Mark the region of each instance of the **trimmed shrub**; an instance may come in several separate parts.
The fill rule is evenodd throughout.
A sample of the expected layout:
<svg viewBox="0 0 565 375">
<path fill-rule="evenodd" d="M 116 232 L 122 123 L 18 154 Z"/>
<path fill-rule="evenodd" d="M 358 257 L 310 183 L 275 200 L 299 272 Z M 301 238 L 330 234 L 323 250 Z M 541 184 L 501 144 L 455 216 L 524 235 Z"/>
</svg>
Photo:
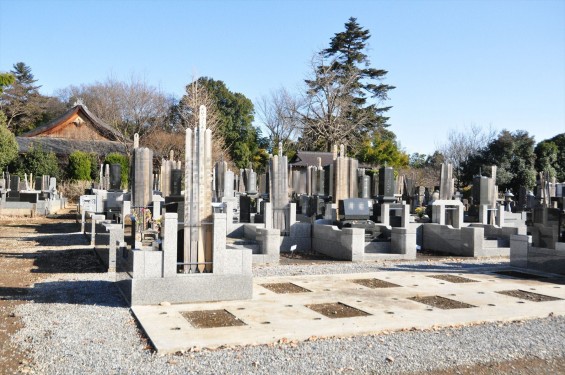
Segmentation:
<svg viewBox="0 0 565 375">
<path fill-rule="evenodd" d="M 59 166 L 57 156 L 52 152 L 45 152 L 40 145 L 38 146 L 33 145 L 27 153 L 20 157 L 20 158 L 16 164 L 16 173 L 22 177 L 24 176 L 24 173 L 30 174 L 31 172 L 35 176 L 48 175 L 52 177 L 56 177 L 59 181 L 61 177 L 61 170 Z"/>
<path fill-rule="evenodd" d="M 68 178 L 76 181 L 80 180 L 89 181 L 91 180 L 91 156 L 87 153 L 79 151 L 75 151 L 69 155 L 68 174 Z"/>
<path fill-rule="evenodd" d="M 90 179 L 96 182 L 99 178 L 99 173 L 100 159 L 97 153 L 88 153 L 89 156 L 91 164 Z"/>
</svg>

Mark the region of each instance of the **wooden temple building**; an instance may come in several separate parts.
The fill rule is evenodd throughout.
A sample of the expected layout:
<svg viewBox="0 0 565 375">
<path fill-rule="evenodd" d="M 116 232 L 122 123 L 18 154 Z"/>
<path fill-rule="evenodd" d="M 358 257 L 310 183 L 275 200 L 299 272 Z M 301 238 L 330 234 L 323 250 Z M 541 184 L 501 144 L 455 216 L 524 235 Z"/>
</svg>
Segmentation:
<svg viewBox="0 0 565 375">
<path fill-rule="evenodd" d="M 47 152 L 53 152 L 60 158 L 65 158 L 75 151 L 80 151 L 97 154 L 102 156 L 112 152 L 126 153 L 126 149 L 119 133 L 109 125 L 97 117 L 83 104 L 79 102 L 75 106 L 59 117 L 44 125 L 16 137 L 20 153 L 25 153 L 33 147 L 40 147 Z"/>
</svg>

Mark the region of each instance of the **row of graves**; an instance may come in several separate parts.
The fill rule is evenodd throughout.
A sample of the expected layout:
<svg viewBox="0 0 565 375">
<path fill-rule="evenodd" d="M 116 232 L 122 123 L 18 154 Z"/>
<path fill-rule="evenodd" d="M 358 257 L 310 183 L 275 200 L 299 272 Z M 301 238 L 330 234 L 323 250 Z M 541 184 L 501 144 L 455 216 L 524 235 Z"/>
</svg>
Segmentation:
<svg viewBox="0 0 565 375">
<path fill-rule="evenodd" d="M 23 182 L 19 175 L 11 174 L 7 172 L 3 172 L 0 182 L 0 215 L 17 216 L 42 216 L 54 214 L 66 207 L 66 200 L 61 193 L 57 191 L 57 182 L 55 177 L 51 177 L 47 175 L 36 176 L 24 174 Z"/>
<path fill-rule="evenodd" d="M 510 212 L 508 203 L 500 199 L 496 182 L 497 166 L 492 166 L 490 178 L 480 175 L 474 178 L 470 199 L 462 199 L 460 194 L 455 191 L 452 167 L 448 162 L 441 165 L 440 186 L 434 191 L 428 206 L 428 213 L 432 222 L 422 224 L 419 229 L 422 235 L 418 244 L 422 249 L 436 253 L 460 256 L 479 257 L 510 256 L 510 239 L 512 235 L 526 234 L 526 214 L 521 212 Z"/>
<path fill-rule="evenodd" d="M 159 173 L 153 170 L 153 150 L 139 146 L 139 136 L 135 136 L 130 178 L 130 191 L 121 190 L 120 165 L 104 166 L 98 186 L 80 198 L 79 210 L 82 227 L 110 272 L 115 272 L 118 286 L 131 305 L 224 300 L 249 299 L 252 295 L 252 263 L 278 263 L 281 252 L 317 252 L 336 259 L 355 261 L 382 259 L 415 259 L 417 247 L 464 256 L 508 255 L 511 236 L 526 235 L 526 229 L 520 219 L 508 226 L 510 214 L 497 200 L 496 167 L 490 177 L 481 177 L 477 184 L 478 222 L 464 223 L 465 205 L 454 192 L 451 165 L 445 164 L 442 168 L 439 190 L 430 195 L 421 188 L 412 188 L 408 179 L 395 177 L 393 168 L 383 167 L 376 174 L 360 168 L 357 160 L 346 156 L 344 147 L 335 148 L 330 162 L 323 166 L 320 160 L 314 165 L 298 170 L 289 167 L 288 159 L 280 152 L 270 158 L 268 172 L 259 176 L 251 167 L 234 174 L 223 161 L 212 163 L 212 132 L 206 128 L 206 108 L 201 106 L 198 127 L 186 131 L 184 161 L 176 160 L 172 152 L 167 160 L 162 160 Z M 425 203 L 430 207 L 431 223 L 417 223 L 410 210 Z"/>
<path fill-rule="evenodd" d="M 511 248 L 510 261 L 512 266 L 565 275 L 565 183 L 557 183 L 555 178 L 550 178 L 548 172 L 540 172 L 537 181 L 536 195 L 528 194 L 528 198 L 535 197 L 534 205 L 528 213 L 527 226 L 527 234 L 516 235 L 511 237 Z"/>
<path fill-rule="evenodd" d="M 409 227 L 409 206 L 394 199 L 394 171 L 384 167 L 374 179 L 380 186 L 378 200 L 360 197 L 359 192 L 366 195 L 370 185 L 365 177 L 359 179 L 367 185 L 359 189 L 357 160 L 346 157 L 344 147 L 329 166 L 317 168 L 309 181 L 319 181 L 312 189 L 319 193 L 306 200 L 291 190 L 292 179 L 287 157 L 280 153 L 270 158 L 268 173 L 259 176 L 250 168 L 242 170 L 238 175 L 229 170 L 225 162 L 212 163 L 212 132 L 206 128 L 206 107 L 201 107 L 198 128 L 186 130 L 185 161 L 175 160 L 173 154 L 161 163 L 160 173 L 153 173 L 153 151 L 139 146 L 139 138 L 135 136 L 129 191 L 120 190 L 120 165 L 108 165 L 101 169 L 100 182 L 86 194 L 80 197 L 79 210 L 82 229 L 90 238 L 92 244 L 110 272 L 115 272 L 118 286 L 131 305 L 158 303 L 162 301 L 180 302 L 247 299 L 252 297 L 252 263 L 278 262 L 281 252 L 319 252 L 338 259 L 358 261 L 378 256 L 414 259 L 416 252 L 416 232 Z"/>
</svg>

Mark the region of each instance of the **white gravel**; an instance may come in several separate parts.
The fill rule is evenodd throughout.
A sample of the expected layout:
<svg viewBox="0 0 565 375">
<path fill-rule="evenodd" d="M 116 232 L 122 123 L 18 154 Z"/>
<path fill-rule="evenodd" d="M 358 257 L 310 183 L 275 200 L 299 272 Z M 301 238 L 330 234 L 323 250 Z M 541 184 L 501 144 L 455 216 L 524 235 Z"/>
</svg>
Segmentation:
<svg viewBox="0 0 565 375">
<path fill-rule="evenodd" d="M 30 303 L 19 305 L 16 312 L 23 320 L 26 326 L 12 338 L 31 353 L 33 360 L 29 371 L 43 374 L 248 374 L 363 373 L 384 374 L 421 371 L 528 357 L 547 359 L 565 357 L 565 317 L 554 317 L 510 323 L 490 324 L 433 331 L 413 331 L 349 338 L 332 338 L 306 342 L 240 347 L 160 356 L 149 349 L 130 312 L 112 282 L 112 276 L 107 274 L 63 274 L 37 284 L 30 295 Z M 356 264 L 317 264 L 255 267 L 254 276 L 367 272 L 383 269 L 426 269 L 458 271 L 473 268 L 487 268 L 509 264 L 499 259 L 488 261 L 453 261 L 447 264 L 429 262 Z"/>
</svg>

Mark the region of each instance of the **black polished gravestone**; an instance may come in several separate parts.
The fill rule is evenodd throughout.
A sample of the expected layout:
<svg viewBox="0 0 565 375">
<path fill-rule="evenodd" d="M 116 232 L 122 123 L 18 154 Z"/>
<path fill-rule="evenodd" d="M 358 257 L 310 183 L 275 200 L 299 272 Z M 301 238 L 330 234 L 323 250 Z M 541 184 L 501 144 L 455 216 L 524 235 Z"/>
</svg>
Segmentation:
<svg viewBox="0 0 565 375">
<path fill-rule="evenodd" d="M 171 196 L 179 196 L 181 195 L 182 185 L 182 171 L 179 169 L 173 169 L 171 172 L 171 180 L 170 184 L 171 188 Z"/>
<path fill-rule="evenodd" d="M 109 190 L 112 191 L 120 191 L 121 189 L 121 184 L 122 180 L 121 175 L 121 165 L 119 164 L 111 164 L 110 167 L 110 182 Z"/>
<path fill-rule="evenodd" d="M 395 182 L 394 171 L 392 167 L 383 167 L 379 169 L 379 194 L 378 198 L 380 202 L 393 202 L 396 200 L 394 196 L 395 190 Z"/>
<path fill-rule="evenodd" d="M 21 192 L 20 195 L 19 200 L 20 202 L 37 203 L 41 198 L 40 193 L 38 192 Z"/>
<path fill-rule="evenodd" d="M 240 222 L 243 223 L 250 223 L 251 217 L 250 219 L 252 206 L 251 198 L 248 196 L 241 195 L 243 196 L 240 196 Z"/>
<path fill-rule="evenodd" d="M 16 175 L 12 175 L 10 179 L 10 190 L 7 194 L 6 199 L 8 201 L 19 201 L 20 196 L 19 191 L 20 177 Z"/>
<path fill-rule="evenodd" d="M 31 187 L 32 189 L 41 191 L 42 189 L 43 191 L 43 178 L 39 176 L 36 176 L 35 179 L 34 187 Z"/>
<path fill-rule="evenodd" d="M 166 212 L 176 212 L 179 216 L 179 221 L 184 221 L 184 197 L 182 194 L 182 170 L 178 169 L 172 169 L 170 175 L 170 195 L 165 197 L 165 205 L 164 205 Z"/>
</svg>

